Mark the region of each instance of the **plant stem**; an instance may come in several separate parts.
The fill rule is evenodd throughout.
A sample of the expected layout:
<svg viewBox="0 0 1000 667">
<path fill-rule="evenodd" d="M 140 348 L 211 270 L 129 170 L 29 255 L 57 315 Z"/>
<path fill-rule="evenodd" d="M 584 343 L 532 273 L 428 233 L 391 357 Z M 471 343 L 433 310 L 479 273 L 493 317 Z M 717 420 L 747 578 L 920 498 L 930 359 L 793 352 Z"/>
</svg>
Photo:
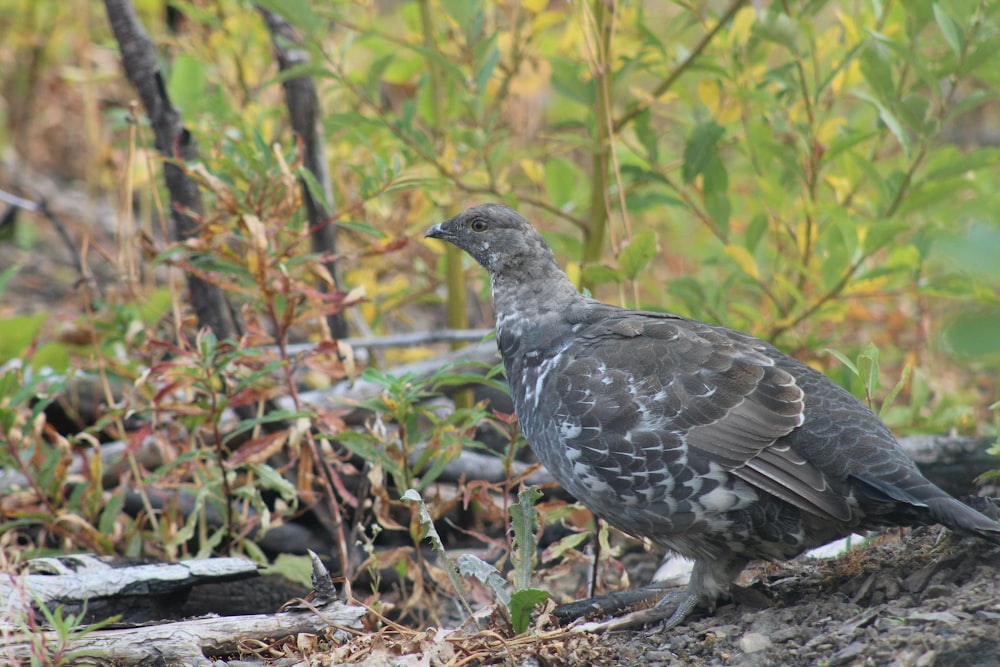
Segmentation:
<svg viewBox="0 0 1000 667">
<path fill-rule="evenodd" d="M 592 70 L 596 98 L 595 123 L 596 133 L 592 158 L 590 186 L 591 190 L 588 221 L 584 236 L 584 245 L 581 261 L 584 265 L 599 261 L 602 254 L 608 217 L 607 182 L 607 172 L 610 153 L 610 139 L 613 123 L 610 114 L 608 87 L 610 86 L 612 62 L 610 55 L 611 39 L 611 18 L 607 0 L 594 0 L 592 9 L 594 25 L 599 38 L 599 44 L 592 59 Z M 590 290 L 592 285 L 581 279 L 581 286 Z"/>
<path fill-rule="evenodd" d="M 446 307 L 447 327 L 451 329 L 465 329 L 469 326 L 468 313 L 466 305 L 466 283 L 464 270 L 462 264 L 462 251 L 447 243 L 445 250 L 446 283 L 447 287 Z M 427 66 L 430 79 L 430 91 L 431 97 L 430 120 L 434 137 L 438 141 L 443 133 L 445 119 L 442 110 L 442 97 L 444 93 L 444 85 L 440 68 L 432 59 L 427 59 Z M 437 53 L 437 46 L 431 0 L 419 0 L 419 6 L 424 45 L 428 52 Z M 472 396 L 470 392 L 461 392 L 455 396 L 456 407 L 472 407 Z M 452 341 L 451 347 L 454 351 L 464 346 L 460 341 Z"/>
<path fill-rule="evenodd" d="M 685 59 L 662 81 L 651 92 L 650 100 L 655 100 L 667 92 L 673 84 L 694 62 L 698 58 L 715 36 L 744 5 L 748 4 L 748 0 L 735 0 L 715 24 L 690 51 Z M 613 132 L 618 132 L 633 119 L 651 107 L 652 101 L 646 101 L 631 108 L 613 123 Z"/>
</svg>

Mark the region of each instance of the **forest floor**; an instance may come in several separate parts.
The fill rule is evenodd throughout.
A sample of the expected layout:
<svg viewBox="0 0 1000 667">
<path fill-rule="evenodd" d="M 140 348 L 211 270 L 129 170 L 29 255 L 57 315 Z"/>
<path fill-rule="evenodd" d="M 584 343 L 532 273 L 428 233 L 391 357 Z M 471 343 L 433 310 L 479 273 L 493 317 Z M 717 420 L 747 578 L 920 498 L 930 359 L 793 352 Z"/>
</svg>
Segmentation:
<svg viewBox="0 0 1000 667">
<path fill-rule="evenodd" d="M 777 565 L 766 565 L 744 572 L 742 603 L 723 603 L 714 614 L 701 613 L 675 629 L 656 627 L 599 634 L 537 629 L 531 636 L 499 643 L 492 656 L 485 652 L 488 643 L 472 636 L 464 642 L 453 634 L 444 642 L 431 631 L 407 636 L 406 641 L 393 641 L 385 634 L 374 651 L 369 645 L 364 664 L 406 665 L 465 664 L 460 656 L 467 654 L 475 665 L 669 666 L 708 667 L 736 665 L 749 667 L 784 666 L 1000 667 L 1000 547 L 972 538 L 960 538 L 936 527 L 911 530 L 901 537 L 896 530 L 834 558 L 803 558 Z M 327 656 L 314 656 L 313 664 L 337 664 L 354 651 L 347 646 Z M 371 634 L 358 641 L 371 642 Z"/>
</svg>

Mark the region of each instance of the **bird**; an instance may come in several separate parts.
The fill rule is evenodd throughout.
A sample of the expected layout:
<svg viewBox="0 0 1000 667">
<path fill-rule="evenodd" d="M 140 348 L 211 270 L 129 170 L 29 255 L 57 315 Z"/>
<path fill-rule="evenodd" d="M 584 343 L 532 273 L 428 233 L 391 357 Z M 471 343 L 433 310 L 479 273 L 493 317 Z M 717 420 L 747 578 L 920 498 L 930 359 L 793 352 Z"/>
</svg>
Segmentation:
<svg viewBox="0 0 1000 667">
<path fill-rule="evenodd" d="M 886 526 L 943 525 L 955 531 L 1000 543 L 1000 524 L 954 498 L 925 478 L 898 444 L 888 427 L 862 402 L 825 375 L 750 334 L 668 313 L 626 309 L 583 296 L 564 273 L 546 241 L 522 215 L 504 205 L 486 202 L 430 228 L 425 237 L 445 241 L 466 252 L 489 273 L 496 320 L 496 338 L 520 427 L 538 458 L 566 491 L 611 525 L 694 561 L 688 587 L 656 605 L 667 629 L 682 623 L 699 605 L 712 611 L 750 561 L 781 561 L 850 534 Z"/>
</svg>

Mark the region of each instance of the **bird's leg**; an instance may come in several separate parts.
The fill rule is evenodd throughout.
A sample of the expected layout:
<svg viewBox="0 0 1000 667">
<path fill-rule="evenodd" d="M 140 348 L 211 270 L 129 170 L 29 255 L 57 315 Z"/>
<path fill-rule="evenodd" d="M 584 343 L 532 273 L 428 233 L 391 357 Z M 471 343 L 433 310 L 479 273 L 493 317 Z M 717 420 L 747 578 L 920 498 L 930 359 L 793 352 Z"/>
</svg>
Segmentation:
<svg viewBox="0 0 1000 667">
<path fill-rule="evenodd" d="M 711 559 L 699 559 L 695 561 L 688 586 L 680 595 L 675 608 L 664 624 L 665 629 L 673 628 L 684 621 L 699 604 L 705 604 L 712 611 L 720 595 L 728 592 L 732 583 L 748 563 L 747 559 L 732 555 Z M 675 596 L 668 594 L 653 608 L 664 606 L 668 609 L 672 606 Z"/>
<path fill-rule="evenodd" d="M 654 606 L 603 622 L 584 624 L 583 629 L 598 631 L 605 630 L 617 630 L 645 626 L 662 621 L 664 629 L 670 629 L 680 624 L 701 604 L 713 610 L 718 598 L 724 593 L 728 592 L 732 583 L 749 561 L 745 558 L 734 556 L 721 556 L 714 559 L 699 559 L 695 561 L 689 584 L 684 590 L 667 592 Z"/>
</svg>

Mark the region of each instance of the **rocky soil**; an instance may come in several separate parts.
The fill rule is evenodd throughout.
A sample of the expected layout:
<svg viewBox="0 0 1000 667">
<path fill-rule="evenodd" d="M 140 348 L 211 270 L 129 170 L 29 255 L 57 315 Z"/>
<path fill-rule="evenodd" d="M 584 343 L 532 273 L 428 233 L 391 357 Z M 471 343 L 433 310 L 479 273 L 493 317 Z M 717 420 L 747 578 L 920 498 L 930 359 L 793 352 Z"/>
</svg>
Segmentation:
<svg viewBox="0 0 1000 667">
<path fill-rule="evenodd" d="M 804 559 L 747 573 L 753 580 L 741 598 L 756 598 L 759 603 L 722 605 L 714 615 L 705 615 L 673 630 L 651 629 L 607 634 L 597 646 L 589 664 L 711 667 L 725 665 L 756 667 L 774 665 L 795 666 L 1000 667 L 1000 547 L 972 538 L 959 538 L 935 527 L 918 529 L 900 537 L 896 531 L 834 559 Z"/>
</svg>

